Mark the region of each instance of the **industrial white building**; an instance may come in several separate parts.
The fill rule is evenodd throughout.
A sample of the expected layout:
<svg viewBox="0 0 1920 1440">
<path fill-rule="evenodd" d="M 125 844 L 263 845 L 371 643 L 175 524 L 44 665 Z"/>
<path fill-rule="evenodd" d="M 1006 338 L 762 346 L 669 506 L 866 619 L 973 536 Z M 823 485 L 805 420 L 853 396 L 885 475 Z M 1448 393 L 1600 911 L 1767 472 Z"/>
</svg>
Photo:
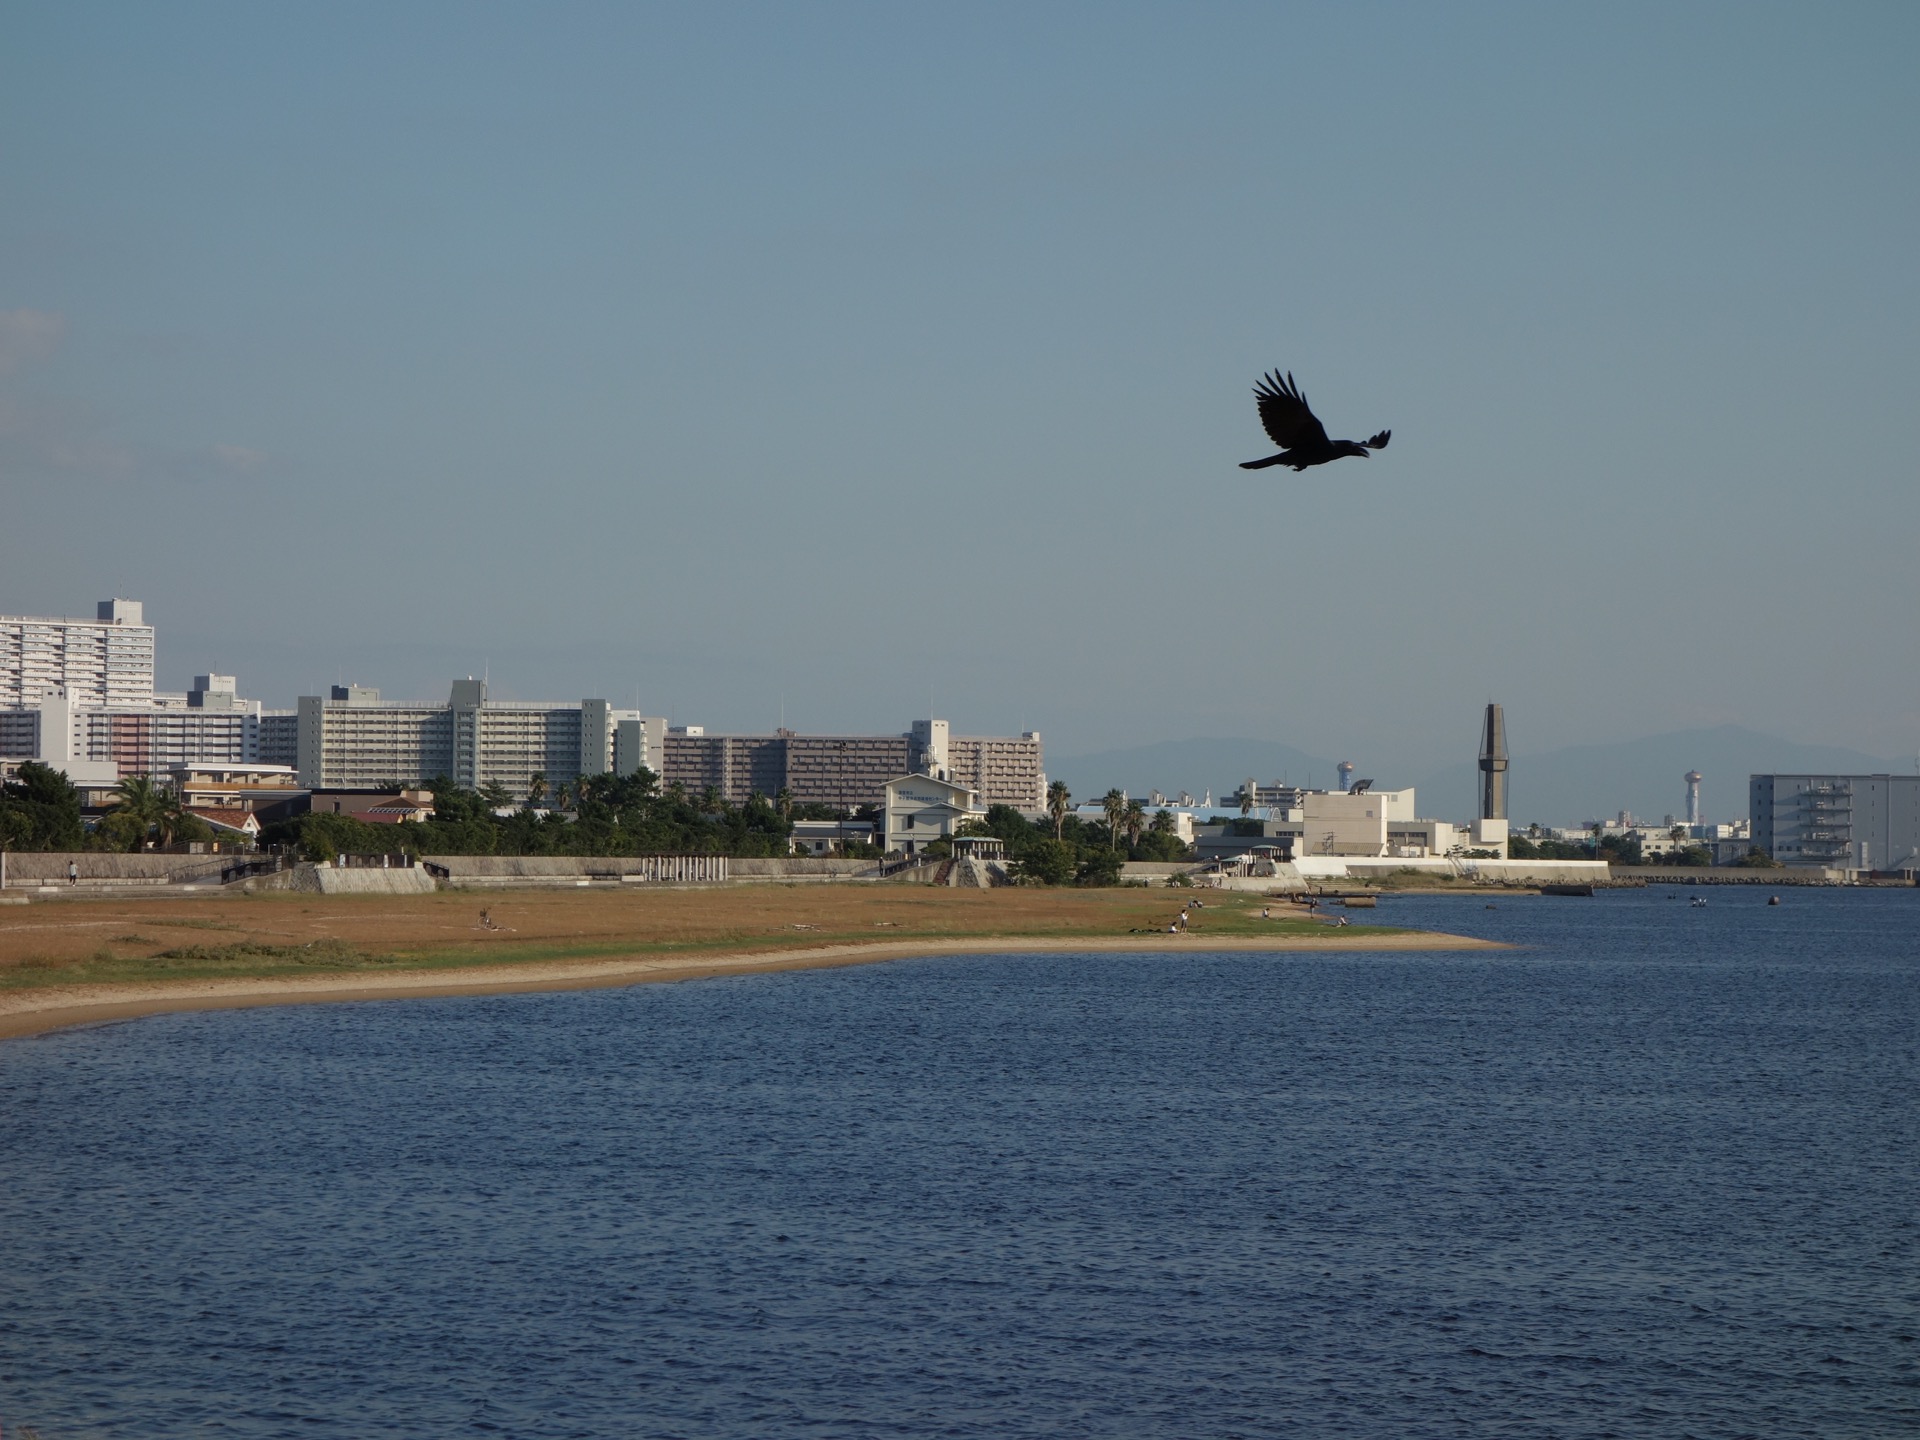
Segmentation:
<svg viewBox="0 0 1920 1440">
<path fill-rule="evenodd" d="M 1750 815 L 1753 845 L 1784 865 L 1859 870 L 1899 871 L 1920 869 L 1920 775 L 1755 774 L 1750 777 Z"/>
<path fill-rule="evenodd" d="M 1415 790 L 1380 791 L 1356 787 L 1350 791 L 1295 790 L 1288 796 L 1290 807 L 1269 806 L 1259 836 L 1236 836 L 1222 827 L 1200 828 L 1201 856 L 1209 858 L 1258 846 L 1268 847 L 1287 857 L 1426 858 L 1481 852 L 1481 858 L 1502 859 L 1508 854 L 1506 820 L 1482 818 L 1467 826 L 1418 817 Z"/>
</svg>

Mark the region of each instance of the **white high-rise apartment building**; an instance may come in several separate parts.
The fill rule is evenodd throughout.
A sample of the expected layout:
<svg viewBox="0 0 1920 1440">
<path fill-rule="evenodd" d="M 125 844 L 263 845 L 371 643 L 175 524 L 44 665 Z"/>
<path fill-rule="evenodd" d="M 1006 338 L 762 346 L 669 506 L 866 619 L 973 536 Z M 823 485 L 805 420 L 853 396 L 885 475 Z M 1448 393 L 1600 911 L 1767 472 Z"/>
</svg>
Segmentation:
<svg viewBox="0 0 1920 1440">
<path fill-rule="evenodd" d="M 144 623 L 142 602 L 122 599 L 99 601 L 97 619 L 19 616 L 0 616 L 0 709 L 33 709 L 61 691 L 80 707 L 151 706 L 154 694 L 155 660 L 154 628 Z"/>
<path fill-rule="evenodd" d="M 499 784 L 517 798 L 525 797 L 536 774 L 553 788 L 584 775 L 629 774 L 659 755 L 665 736 L 665 719 L 615 709 L 604 699 L 543 703 L 488 700 L 484 681 L 469 677 L 454 680 L 447 703 L 395 703 L 381 700 L 377 689 L 335 685 L 328 697 L 301 696 L 296 714 L 294 765 L 300 784 L 311 789 L 360 789 L 428 781 L 442 775 L 470 789 Z M 267 753 L 267 732 L 263 730 L 262 753 Z"/>
<path fill-rule="evenodd" d="M 194 677 L 193 689 L 184 695 L 155 692 L 155 632 L 138 601 L 115 599 L 99 602 L 97 619 L 0 616 L 0 758 L 37 758 L 77 776 L 89 767 L 111 766 L 121 777 L 143 775 L 158 778 L 182 763 L 294 763 L 294 712 L 265 712 L 258 702 L 238 698 L 234 677 L 210 673 Z"/>
</svg>

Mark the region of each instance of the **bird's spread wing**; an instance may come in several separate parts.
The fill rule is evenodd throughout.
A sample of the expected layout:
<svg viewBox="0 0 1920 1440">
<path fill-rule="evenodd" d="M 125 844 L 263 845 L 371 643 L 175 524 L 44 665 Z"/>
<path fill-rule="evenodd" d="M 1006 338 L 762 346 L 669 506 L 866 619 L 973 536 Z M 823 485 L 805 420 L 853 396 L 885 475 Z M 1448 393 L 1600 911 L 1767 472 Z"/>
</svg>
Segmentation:
<svg viewBox="0 0 1920 1440">
<path fill-rule="evenodd" d="M 1313 414 L 1289 372 L 1283 379 L 1277 371 L 1264 377 L 1255 390 L 1261 422 L 1268 436 L 1285 450 L 1328 445 L 1328 438 L 1322 424 Z"/>
</svg>

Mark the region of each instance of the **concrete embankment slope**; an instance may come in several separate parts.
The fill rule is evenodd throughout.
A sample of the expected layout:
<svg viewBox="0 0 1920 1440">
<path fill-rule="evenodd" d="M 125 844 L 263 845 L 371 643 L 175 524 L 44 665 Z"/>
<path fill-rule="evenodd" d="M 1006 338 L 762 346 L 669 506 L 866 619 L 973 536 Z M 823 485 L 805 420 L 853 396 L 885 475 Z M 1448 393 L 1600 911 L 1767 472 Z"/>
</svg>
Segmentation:
<svg viewBox="0 0 1920 1440">
<path fill-rule="evenodd" d="M 300 865 L 288 873 L 285 889 L 325 894 L 432 894 L 437 888 L 432 876 L 419 867 L 385 868 L 336 868 L 326 865 Z"/>
</svg>

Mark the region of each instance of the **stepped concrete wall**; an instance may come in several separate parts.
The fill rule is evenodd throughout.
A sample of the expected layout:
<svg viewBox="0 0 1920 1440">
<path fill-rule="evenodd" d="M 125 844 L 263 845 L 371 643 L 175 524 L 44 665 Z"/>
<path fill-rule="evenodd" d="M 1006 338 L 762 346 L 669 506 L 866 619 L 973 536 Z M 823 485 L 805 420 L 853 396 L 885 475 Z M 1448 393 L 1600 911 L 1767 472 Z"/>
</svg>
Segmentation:
<svg viewBox="0 0 1920 1440">
<path fill-rule="evenodd" d="M 1123 883 L 1154 885 L 1169 885 L 1175 875 L 1194 875 L 1204 869 L 1204 862 L 1139 862 L 1129 861 L 1122 864 L 1121 873 Z"/>
<path fill-rule="evenodd" d="M 730 859 L 729 864 L 730 878 L 738 880 L 814 880 L 871 877 L 877 869 L 878 862 L 871 859 L 845 859 L 829 857 L 803 857 L 797 858 Z"/>
<path fill-rule="evenodd" d="M 658 855 L 601 857 L 507 856 L 421 856 L 423 865 L 450 886 L 465 888 L 527 888 L 584 886 L 596 883 L 715 883 L 727 880 L 732 862 L 725 856 Z"/>
<path fill-rule="evenodd" d="M 446 884 L 465 887 L 558 886 L 597 883 L 677 883 L 837 881 L 872 877 L 878 865 L 871 860 L 818 857 L 792 858 L 747 858 L 667 855 L 663 856 L 563 857 L 545 856 L 422 856 L 422 861 L 444 875 Z"/>
<path fill-rule="evenodd" d="M 1701 867 L 1613 866 L 1612 877 L 1615 882 L 1661 884 L 1791 886 L 1802 885 L 1836 885 L 1848 883 L 1848 871 L 1811 867 L 1762 868 L 1758 867 Z"/>
</svg>

